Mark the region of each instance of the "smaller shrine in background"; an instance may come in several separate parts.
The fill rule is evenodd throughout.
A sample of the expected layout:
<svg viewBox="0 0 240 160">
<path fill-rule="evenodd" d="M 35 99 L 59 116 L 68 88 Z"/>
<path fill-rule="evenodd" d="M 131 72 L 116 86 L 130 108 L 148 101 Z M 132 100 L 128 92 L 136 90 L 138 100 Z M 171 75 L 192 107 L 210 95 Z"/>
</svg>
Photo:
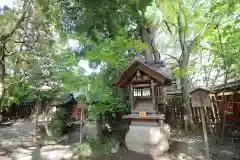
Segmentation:
<svg viewBox="0 0 240 160">
<path fill-rule="evenodd" d="M 133 61 L 131 65 L 120 75 L 119 79 L 115 82 L 115 86 L 122 88 L 127 88 L 130 90 L 131 114 L 123 116 L 123 118 L 131 120 L 131 125 L 130 123 L 129 130 L 125 137 L 125 143 L 128 149 L 138 152 L 148 154 L 161 154 L 169 149 L 170 127 L 168 124 L 164 123 L 165 118 L 164 114 L 160 113 L 158 108 L 165 104 L 163 96 L 165 97 L 164 87 L 171 85 L 171 74 L 168 69 L 163 63 L 159 62 L 155 62 L 152 60 L 147 60 L 142 56 L 138 55 Z"/>
</svg>

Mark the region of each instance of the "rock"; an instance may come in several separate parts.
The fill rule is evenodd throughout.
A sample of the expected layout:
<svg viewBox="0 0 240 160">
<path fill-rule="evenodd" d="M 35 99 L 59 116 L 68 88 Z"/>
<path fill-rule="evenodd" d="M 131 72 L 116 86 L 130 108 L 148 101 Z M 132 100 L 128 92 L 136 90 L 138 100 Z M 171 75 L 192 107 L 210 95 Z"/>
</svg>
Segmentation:
<svg viewBox="0 0 240 160">
<path fill-rule="evenodd" d="M 117 153 L 119 151 L 115 148 L 112 148 L 111 151 L 112 154 Z"/>
<path fill-rule="evenodd" d="M 168 124 L 165 124 L 165 128 L 164 125 L 160 130 L 160 128 L 157 123 L 156 123 L 145 125 L 144 126 L 142 122 L 138 125 L 134 124 L 136 125 L 131 124 L 127 133 L 125 137 L 125 141 L 126 147 L 130 150 L 141 153 L 148 154 L 154 153 L 158 155 L 159 155 L 169 150 L 169 141 L 168 143 L 170 136 L 170 128 Z"/>
<path fill-rule="evenodd" d="M 150 141 L 150 145 L 156 145 L 161 141 L 168 140 L 168 136 L 167 135 L 164 131 L 160 131 L 160 129 L 156 127 L 157 128 L 151 128 L 149 132 L 150 132 L 149 135 L 150 135 L 149 139 Z"/>
<path fill-rule="evenodd" d="M 98 138 L 97 134 L 98 136 L 98 132 L 97 125 L 95 124 L 89 124 L 91 123 L 87 124 L 84 126 L 85 130 L 84 128 L 86 135 L 87 135 L 92 138 L 97 139 Z"/>
<path fill-rule="evenodd" d="M 169 142 L 167 140 L 163 140 L 159 142 L 156 146 L 152 146 L 150 150 L 152 156 L 153 155 L 160 156 L 161 155 L 165 152 L 169 150 Z"/>
<path fill-rule="evenodd" d="M 44 143 L 46 145 L 54 145 L 58 143 L 54 141 L 52 141 L 54 140 L 50 141 L 45 140 Z"/>
<path fill-rule="evenodd" d="M 171 137 L 170 125 L 165 123 L 164 124 L 163 122 L 162 127 L 160 127 L 160 130 L 164 132 L 169 140 Z"/>
<path fill-rule="evenodd" d="M 118 151 L 120 148 L 120 144 L 118 142 L 115 146 L 115 147 Z"/>
<path fill-rule="evenodd" d="M 68 135 L 63 135 L 65 136 L 61 137 L 61 141 L 65 141 L 68 140 Z"/>
<path fill-rule="evenodd" d="M 117 153 L 118 152 L 120 148 L 120 144 L 118 143 L 111 149 L 111 153 Z"/>
</svg>

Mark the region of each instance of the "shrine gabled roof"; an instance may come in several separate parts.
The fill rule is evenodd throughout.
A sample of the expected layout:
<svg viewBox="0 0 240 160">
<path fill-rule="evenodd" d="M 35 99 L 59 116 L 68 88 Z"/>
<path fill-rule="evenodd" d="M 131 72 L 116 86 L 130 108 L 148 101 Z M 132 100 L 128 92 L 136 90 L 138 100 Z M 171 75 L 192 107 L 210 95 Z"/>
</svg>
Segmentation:
<svg viewBox="0 0 240 160">
<path fill-rule="evenodd" d="M 209 93 L 213 93 L 215 92 L 211 90 L 208 88 L 202 87 L 198 87 L 190 91 L 190 95 L 191 94 L 197 91 L 204 91 Z"/>
<path fill-rule="evenodd" d="M 226 85 L 226 89 L 236 90 L 234 89 L 239 88 L 240 88 L 240 80 L 234 80 L 236 81 L 228 82 Z M 225 84 L 220 84 L 222 85 L 215 86 L 214 85 L 213 90 L 217 92 L 225 89 Z"/>
<path fill-rule="evenodd" d="M 134 77 L 137 70 L 141 70 L 143 72 L 156 80 L 162 85 L 166 85 L 166 86 L 171 84 L 171 74 L 166 71 L 166 67 L 165 67 L 160 63 L 147 63 L 136 60 L 134 60 L 130 66 L 124 71 L 122 73 L 114 84 L 116 86 L 122 88 L 126 87 Z"/>
</svg>

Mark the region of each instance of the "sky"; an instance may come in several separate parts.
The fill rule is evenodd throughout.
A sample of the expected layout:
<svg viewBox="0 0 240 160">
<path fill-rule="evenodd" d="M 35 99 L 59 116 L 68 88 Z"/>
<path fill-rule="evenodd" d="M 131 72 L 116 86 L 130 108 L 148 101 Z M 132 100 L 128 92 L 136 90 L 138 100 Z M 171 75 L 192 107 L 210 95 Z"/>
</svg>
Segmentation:
<svg viewBox="0 0 240 160">
<path fill-rule="evenodd" d="M 100 68 L 99 68 L 95 70 L 91 69 L 89 66 L 89 62 L 86 60 L 80 60 L 78 64 L 79 66 L 84 68 L 85 69 L 87 73 L 85 74 L 90 74 L 94 72 L 99 72 L 100 70 Z M 77 40 L 69 39 L 68 41 L 68 45 L 69 47 L 74 49 L 76 47 L 79 45 Z"/>
<path fill-rule="evenodd" d="M 1 7 L 5 5 L 9 6 L 13 5 L 13 0 L 0 0 L 0 7 Z"/>
</svg>

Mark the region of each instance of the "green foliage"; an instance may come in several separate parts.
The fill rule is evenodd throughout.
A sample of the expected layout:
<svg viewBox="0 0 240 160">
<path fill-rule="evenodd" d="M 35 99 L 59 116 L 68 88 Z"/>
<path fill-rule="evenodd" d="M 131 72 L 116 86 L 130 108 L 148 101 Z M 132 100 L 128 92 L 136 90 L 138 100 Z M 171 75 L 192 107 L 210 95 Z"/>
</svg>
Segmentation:
<svg viewBox="0 0 240 160">
<path fill-rule="evenodd" d="M 51 17 L 56 14 L 56 11 L 58 11 L 58 16 L 56 16 L 61 18 L 56 18 L 54 22 L 60 26 L 60 30 L 70 32 L 74 31 L 81 34 L 83 33 L 89 38 L 97 42 L 101 42 L 105 38 L 114 38 L 119 32 L 122 28 L 128 29 L 132 31 L 134 30 L 134 23 L 143 23 L 144 19 L 143 13 L 145 12 L 146 6 L 151 5 L 152 0 L 147 0 L 143 1 L 139 0 L 130 1 L 126 0 L 111 1 L 105 0 L 95 0 L 91 1 L 85 0 L 70 0 L 72 1 L 64 0 L 58 1 L 58 5 L 54 4 L 56 1 L 43 3 L 43 0 L 41 4 L 43 9 L 43 12 L 47 10 L 46 14 Z M 53 14 L 49 13 L 49 8 L 53 7 Z"/>
<path fill-rule="evenodd" d="M 6 86 L 5 95 L 3 100 L 4 106 L 8 106 L 12 103 L 19 103 L 27 99 L 32 99 L 30 100 L 39 99 L 47 100 L 55 99 L 59 94 L 63 93 L 67 93 L 75 91 L 82 90 L 86 89 L 87 85 L 86 84 L 88 80 L 84 70 L 78 67 L 77 57 L 69 51 L 65 49 L 57 48 L 59 45 L 55 45 L 50 48 L 44 50 L 49 53 L 41 58 L 37 55 L 26 55 L 26 58 L 29 63 L 24 62 L 26 61 L 21 61 L 16 65 L 13 64 L 13 70 L 16 67 L 20 67 L 14 74 L 10 74 L 5 78 L 5 82 Z M 43 49 L 36 49 L 36 54 L 42 54 Z M 59 54 L 55 54 L 56 51 Z"/>
<path fill-rule="evenodd" d="M 53 136 L 58 137 L 62 136 L 65 133 L 66 129 L 67 119 L 68 121 L 69 117 L 67 113 L 65 108 L 61 107 L 59 107 L 56 113 L 51 121 L 49 121 L 48 128 L 49 126 L 49 130 L 53 133 Z"/>
<path fill-rule="evenodd" d="M 214 82 L 222 75 L 222 71 L 225 71 L 227 65 L 231 79 L 239 77 L 239 56 L 239 11 L 239 4 L 236 0 L 226 1 L 197 1 L 193 0 L 187 1 L 184 0 L 180 1 L 168 1 L 162 0 L 160 1 L 156 1 L 157 6 L 161 9 L 162 13 L 163 21 L 161 24 L 169 35 L 167 44 L 173 44 L 175 45 L 170 47 L 179 49 L 180 54 L 182 48 L 179 44 L 179 30 L 183 28 L 184 34 L 184 42 L 188 47 L 187 49 L 191 51 L 189 59 L 193 64 L 189 63 L 187 71 L 182 71 L 176 68 L 174 71 L 174 76 L 178 78 L 185 75 L 192 78 L 198 79 L 201 74 L 199 71 L 204 72 L 208 72 L 206 76 Z M 197 41 L 196 45 L 190 47 L 191 41 Z M 182 23 L 180 28 L 178 18 L 181 18 Z M 213 72 L 220 72 L 217 76 L 215 77 Z M 177 56 L 177 58 L 181 60 L 182 56 Z M 201 55 L 210 55 L 209 58 Z"/>
<path fill-rule="evenodd" d="M 97 157 L 98 155 L 110 153 L 112 147 L 113 148 L 117 143 L 117 141 L 115 137 L 109 137 L 105 139 L 104 138 L 104 143 L 102 143 L 100 142 L 102 141 L 93 139 L 91 137 L 87 139 L 86 142 L 85 142 L 81 144 L 77 144 L 74 149 L 74 155 L 81 158 L 93 157 Z"/>
<path fill-rule="evenodd" d="M 32 2 L 30 7 L 35 9 L 30 11 L 12 36 L 6 41 L 4 54 L 15 53 L 5 57 L 6 76 L 4 77 L 5 83 L 5 90 L 3 99 L 3 103 L 6 107 L 12 103 L 17 103 L 27 99 L 54 99 L 60 94 L 77 90 L 88 90 L 88 100 L 90 103 L 99 99 L 99 102 L 90 106 L 90 113 L 96 118 L 103 114 L 111 112 L 114 116 L 117 112 L 129 110 L 129 104 L 124 98 L 125 94 L 125 90 L 112 87 L 114 82 L 130 62 L 136 53 L 145 47 L 141 42 L 140 38 L 139 25 L 149 26 L 156 25 L 167 30 L 170 36 L 169 43 L 177 45 L 180 50 L 179 40 L 179 30 L 184 30 L 184 42 L 188 47 L 191 52 L 190 59 L 198 56 L 197 52 L 209 52 L 213 58 L 211 65 L 216 68 L 225 69 L 227 65 L 231 73 L 230 77 L 238 77 L 240 72 L 239 47 L 239 41 L 240 37 L 239 32 L 239 5 L 236 0 L 224 1 L 205 1 L 185 0 L 181 1 L 167 0 L 146 1 L 138 0 L 131 1 L 125 0 L 112 1 L 106 0 L 38 0 Z M 0 17 L 1 33 L 8 33 L 12 25 L 16 23 L 17 19 L 26 8 L 22 7 L 17 10 L 11 9 L 6 10 Z M 93 74 L 87 77 L 84 70 L 78 66 L 79 58 L 88 60 L 93 68 L 101 67 L 101 71 L 97 74 Z M 184 71 L 177 68 L 174 70 L 175 78 L 194 75 L 197 73 L 196 66 L 198 61 L 194 59 L 194 63 L 188 64 L 188 68 Z M 78 50 L 73 51 L 65 47 L 68 38 L 79 40 L 79 46 Z M 58 117 L 52 121 L 52 127 L 56 130 L 61 127 L 63 123 L 59 119 L 64 117 Z M 196 41 L 196 45 L 190 46 L 192 41 Z M 179 27 L 179 17 L 182 23 Z M 46 85 L 49 89 L 42 89 Z M 205 64 L 202 68 L 208 68 Z"/>
<path fill-rule="evenodd" d="M 112 113 L 113 117 L 118 112 L 125 112 L 129 110 L 129 106 L 128 102 L 126 102 L 124 98 L 123 91 L 118 89 L 113 86 L 114 80 L 115 82 L 119 75 L 129 64 L 133 57 L 144 45 L 139 41 L 137 41 L 127 37 L 128 36 L 122 34 L 113 39 L 106 39 L 96 46 L 95 50 L 88 50 L 86 55 L 89 60 L 98 61 L 99 59 L 102 63 L 101 67 L 101 71 L 97 74 L 90 75 L 89 80 L 90 86 L 88 94 L 88 100 L 90 103 L 94 101 L 99 100 L 99 102 L 93 105 L 89 108 L 91 115 L 97 119 L 102 115 L 106 113 Z"/>
<path fill-rule="evenodd" d="M 99 102 L 95 104 L 92 104 L 89 108 L 90 114 L 96 119 L 100 118 L 101 115 L 103 115 L 107 113 L 112 113 L 113 118 L 117 112 L 126 111 L 128 111 L 129 107 L 123 99 L 119 96 L 118 89 L 114 88 L 113 85 L 114 80 L 116 79 L 117 73 L 114 69 L 110 70 L 106 69 L 101 71 L 98 75 L 94 76 L 92 80 L 90 82 L 90 90 L 88 94 L 89 101 L 92 102 L 98 100 Z"/>
<path fill-rule="evenodd" d="M 240 43 L 239 42 L 240 35 L 239 28 L 240 22 L 237 20 L 239 15 L 240 7 L 236 1 L 232 0 L 234 1 L 219 2 L 215 3 L 210 9 L 210 13 L 208 14 L 212 14 L 214 15 L 214 19 L 213 21 L 215 25 L 209 29 L 205 36 L 204 35 L 204 40 L 208 43 L 210 47 L 208 47 L 214 57 L 214 59 L 213 63 L 217 63 L 220 68 L 225 72 L 227 71 L 229 75 L 228 75 L 230 79 L 234 79 L 239 78 L 239 72 L 240 74 L 239 65 L 240 56 L 239 47 Z"/>
<path fill-rule="evenodd" d="M 126 31 L 123 31 L 118 34 L 115 38 L 107 38 L 100 42 L 102 43 L 96 43 L 93 41 L 82 39 L 80 39 L 80 42 L 84 44 L 85 42 L 86 44 L 94 46 L 94 49 L 85 48 L 85 55 L 88 60 L 93 61 L 100 61 L 109 65 L 113 66 L 117 66 L 121 68 L 125 67 L 126 62 L 130 60 L 134 55 L 142 49 L 144 48 L 144 46 L 141 41 L 133 39 L 132 37 L 128 35 Z"/>
<path fill-rule="evenodd" d="M 84 70 L 77 67 L 79 61 L 72 51 L 65 47 L 66 43 L 59 40 L 57 31 L 53 26 L 56 19 L 62 19 L 55 13 L 58 13 L 58 1 L 47 1 L 42 0 L 36 1 L 31 1 L 25 0 L 23 1 L 19 2 L 15 8 L 4 7 L 4 11 L 1 10 L 0 18 L 1 32 L 0 38 L 1 44 L 0 51 L 0 55 L 4 57 L 5 66 L 4 87 L 4 93 L 1 101 L 4 107 L 10 106 L 13 103 L 20 103 L 24 100 L 36 100 L 34 99 L 50 100 L 55 99 L 59 94 L 69 92 L 76 90 L 82 90 L 86 89 L 87 78 L 84 74 Z M 5 34 L 11 33 L 12 30 L 12 33 L 7 40 L 3 40 Z M 46 8 L 48 2 L 54 7 L 52 9 Z M 19 18 L 24 14 L 20 24 L 18 24 Z M 12 27 L 16 24 L 16 28 Z"/>
</svg>

